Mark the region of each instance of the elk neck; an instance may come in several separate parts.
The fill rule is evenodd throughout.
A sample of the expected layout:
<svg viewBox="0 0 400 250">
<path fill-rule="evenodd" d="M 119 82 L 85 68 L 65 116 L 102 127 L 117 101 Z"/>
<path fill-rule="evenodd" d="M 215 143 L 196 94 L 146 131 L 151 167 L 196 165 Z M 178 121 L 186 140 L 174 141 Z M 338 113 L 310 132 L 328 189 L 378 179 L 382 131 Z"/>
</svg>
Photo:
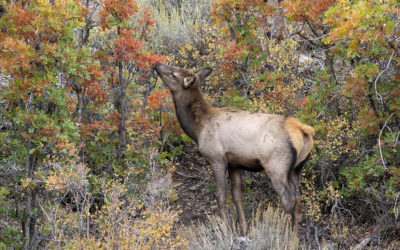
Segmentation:
<svg viewBox="0 0 400 250">
<path fill-rule="evenodd" d="M 174 103 L 178 119 L 184 132 L 198 144 L 198 137 L 203 127 L 206 120 L 210 113 L 210 107 L 205 101 L 201 92 L 199 88 L 192 88 L 181 92 L 173 94 Z"/>
</svg>

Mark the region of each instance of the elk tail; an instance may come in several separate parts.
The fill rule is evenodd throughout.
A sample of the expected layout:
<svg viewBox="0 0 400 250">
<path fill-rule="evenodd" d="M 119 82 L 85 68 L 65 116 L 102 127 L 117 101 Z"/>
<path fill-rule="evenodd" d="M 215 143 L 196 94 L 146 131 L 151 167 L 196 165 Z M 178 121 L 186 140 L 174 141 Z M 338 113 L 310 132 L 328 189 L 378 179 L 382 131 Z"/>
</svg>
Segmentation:
<svg viewBox="0 0 400 250">
<path fill-rule="evenodd" d="M 312 148 L 313 144 L 313 136 L 315 135 L 315 131 L 312 127 L 302 123 L 297 119 L 293 117 L 287 117 L 285 123 L 285 127 L 289 135 L 292 144 L 295 149 L 297 154 L 295 166 L 296 166 L 296 173 L 298 168 L 303 166 L 307 160 Z"/>
</svg>

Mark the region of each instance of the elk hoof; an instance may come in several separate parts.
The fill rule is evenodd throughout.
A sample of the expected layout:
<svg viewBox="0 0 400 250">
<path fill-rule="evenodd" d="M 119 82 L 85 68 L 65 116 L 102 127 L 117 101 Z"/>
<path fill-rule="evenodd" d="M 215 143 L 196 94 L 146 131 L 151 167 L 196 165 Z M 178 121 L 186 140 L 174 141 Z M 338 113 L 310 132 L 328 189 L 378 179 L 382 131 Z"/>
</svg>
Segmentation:
<svg viewBox="0 0 400 250">
<path fill-rule="evenodd" d="M 247 237 L 238 237 L 236 238 L 239 244 L 240 243 L 244 243 L 252 241 Z"/>
</svg>

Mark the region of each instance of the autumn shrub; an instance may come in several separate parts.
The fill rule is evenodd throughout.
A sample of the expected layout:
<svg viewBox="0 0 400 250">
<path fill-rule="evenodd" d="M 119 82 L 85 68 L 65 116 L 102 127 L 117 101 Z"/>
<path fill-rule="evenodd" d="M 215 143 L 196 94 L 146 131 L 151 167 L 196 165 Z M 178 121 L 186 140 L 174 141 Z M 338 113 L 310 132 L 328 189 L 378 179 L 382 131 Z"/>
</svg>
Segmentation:
<svg viewBox="0 0 400 250">
<path fill-rule="evenodd" d="M 75 201 L 77 212 L 63 207 L 58 204 L 46 206 L 45 213 L 46 230 L 50 237 L 46 247 L 52 248 L 93 249 L 112 249 L 116 248 L 125 249 L 147 249 L 152 248 L 163 249 L 176 248 L 185 246 L 186 241 L 173 234 L 173 229 L 178 212 L 160 208 L 152 210 L 146 209 L 141 201 L 128 194 L 128 190 L 125 186 L 115 182 L 109 182 L 103 186 L 105 200 L 104 205 L 95 212 L 90 212 L 86 203 L 88 200 Z"/>
<path fill-rule="evenodd" d="M 89 167 L 70 159 L 67 164 L 50 164 L 50 172 L 46 180 L 46 190 L 51 198 L 40 206 L 43 217 L 40 221 L 41 234 L 47 238 L 46 248 L 80 248 L 89 249 L 93 248 L 108 249 L 120 248 L 124 249 L 175 248 L 181 247 L 186 244 L 185 240 L 174 235 L 175 223 L 180 211 L 174 211 L 169 208 L 169 202 L 174 196 L 171 180 L 171 172 L 162 171 L 154 159 L 155 153 L 150 158 L 150 177 L 146 178 L 147 187 L 143 188 L 138 180 L 132 179 L 131 175 L 139 174 L 134 168 L 129 169 L 127 173 L 120 173 L 120 180 L 90 179 Z M 94 205 L 95 198 L 101 195 L 102 201 Z M 98 189 L 90 188 L 89 183 Z M 139 188 L 142 194 L 137 194 Z"/>
<path fill-rule="evenodd" d="M 84 236 L 88 234 L 91 223 L 91 218 L 90 209 L 93 197 L 89 190 L 88 168 L 82 164 L 71 161 L 68 165 L 53 163 L 51 169 L 52 169 L 46 181 L 46 187 L 52 199 L 41 205 L 41 210 L 45 217 L 41 221 L 41 232 L 47 239 L 46 245 L 50 248 L 56 248 L 60 249 L 66 245 L 71 238 Z M 65 197 L 68 197 L 69 201 L 67 203 Z"/>
<path fill-rule="evenodd" d="M 142 204 L 133 198 L 128 196 L 126 187 L 116 182 L 109 182 L 103 187 L 105 200 L 102 208 L 97 211 L 93 219 L 92 224 L 96 226 L 98 232 L 71 238 L 66 246 L 67 248 L 78 249 L 117 249 L 167 249 L 183 247 L 186 245 L 186 241 L 178 236 L 173 236 L 173 228 L 178 213 L 170 210 L 149 210 L 141 211 L 144 209 Z"/>
</svg>

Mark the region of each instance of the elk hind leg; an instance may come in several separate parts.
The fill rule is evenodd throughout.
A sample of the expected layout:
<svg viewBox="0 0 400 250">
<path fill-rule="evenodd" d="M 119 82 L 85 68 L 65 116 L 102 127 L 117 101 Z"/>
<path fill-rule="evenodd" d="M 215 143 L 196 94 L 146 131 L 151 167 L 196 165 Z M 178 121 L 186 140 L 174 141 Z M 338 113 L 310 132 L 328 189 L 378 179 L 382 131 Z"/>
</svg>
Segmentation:
<svg viewBox="0 0 400 250">
<path fill-rule="evenodd" d="M 296 194 L 295 189 L 293 184 L 289 182 L 287 175 L 286 174 L 285 178 L 271 178 L 274 187 L 280 197 L 282 207 L 285 213 L 291 217 L 292 225 L 293 226 L 295 222 L 295 216 L 296 198 Z"/>
<path fill-rule="evenodd" d="M 294 230 L 297 232 L 299 223 L 301 219 L 301 214 L 303 207 L 301 203 L 299 187 L 300 181 L 300 172 L 294 171 L 290 174 L 289 181 L 291 186 L 295 197 L 295 208 L 294 206 L 292 225 Z"/>
<path fill-rule="evenodd" d="M 300 193 L 299 188 L 301 180 L 301 171 L 305 164 L 308 160 L 310 156 L 310 154 L 308 154 L 308 156 L 296 166 L 294 168 L 291 172 L 290 175 L 289 180 L 295 188 L 296 202 L 294 214 L 295 215 L 294 222 L 294 228 L 296 232 L 298 230 L 298 226 L 301 219 L 301 215 L 303 208 L 300 197 Z"/>
<path fill-rule="evenodd" d="M 291 183 L 288 172 L 291 168 L 292 163 L 291 159 L 286 158 L 285 155 L 275 155 L 275 157 L 262 161 L 262 165 L 264 168 L 266 173 L 269 177 L 273 185 L 275 190 L 278 194 L 280 196 L 281 202 L 282 207 L 285 213 L 291 215 L 293 218 L 296 202 L 296 191 L 294 183 Z"/>
</svg>

